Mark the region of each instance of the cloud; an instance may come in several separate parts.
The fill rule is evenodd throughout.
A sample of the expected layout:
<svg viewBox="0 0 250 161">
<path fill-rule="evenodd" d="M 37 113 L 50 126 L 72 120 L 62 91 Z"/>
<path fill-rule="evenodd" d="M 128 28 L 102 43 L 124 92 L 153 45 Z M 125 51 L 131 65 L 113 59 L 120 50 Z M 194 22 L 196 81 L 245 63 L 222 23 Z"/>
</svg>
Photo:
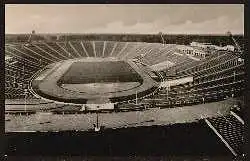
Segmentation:
<svg viewBox="0 0 250 161">
<path fill-rule="evenodd" d="M 139 33 L 152 34 L 160 32 L 169 33 L 183 33 L 200 34 L 225 33 L 228 29 L 233 33 L 243 33 L 244 27 L 243 5 L 10 5 L 6 5 L 5 24 L 6 33 L 29 33 L 33 30 L 35 30 L 39 33 Z"/>
<path fill-rule="evenodd" d="M 37 19 L 39 19 L 43 18 L 39 15 L 35 14 L 36 15 L 32 15 L 31 14 L 30 19 L 35 19 L 33 20 Z"/>
<path fill-rule="evenodd" d="M 210 33 L 217 34 L 223 34 L 228 31 L 230 31 L 235 34 L 243 34 L 244 32 L 244 24 L 242 20 L 238 19 L 233 20 L 226 16 L 222 16 L 211 20 L 207 20 L 202 22 L 194 23 L 191 21 L 187 20 L 185 23 L 177 25 L 172 25 L 168 26 L 163 29 L 165 32 L 176 33 L 181 33 L 186 34 L 184 33 L 197 34 L 212 34 Z"/>
<path fill-rule="evenodd" d="M 125 25 L 124 24 L 122 21 L 118 21 L 116 22 L 112 22 L 106 25 L 105 27 L 101 28 L 92 28 L 88 30 L 83 31 L 81 32 L 90 33 L 152 33 L 155 27 L 154 28 L 154 24 L 150 23 L 136 23 L 136 24 L 131 26 Z"/>
<path fill-rule="evenodd" d="M 118 21 L 107 24 L 105 27 L 92 28 L 88 30 L 83 31 L 81 32 L 92 33 L 148 33 L 152 34 L 160 32 L 160 31 L 165 33 L 184 34 L 223 34 L 227 32 L 228 31 L 230 31 L 235 34 L 243 34 L 244 32 L 244 23 L 243 19 L 238 18 L 238 19 L 233 20 L 226 16 L 221 16 L 214 19 L 204 21 L 195 23 L 190 20 L 186 20 L 184 23 L 178 24 L 170 24 L 170 20 L 166 23 L 161 22 L 159 19 L 151 23 L 141 23 L 139 22 L 135 24 L 130 26 L 124 25 L 122 21 Z M 165 26 L 163 25 L 166 24 Z"/>
</svg>

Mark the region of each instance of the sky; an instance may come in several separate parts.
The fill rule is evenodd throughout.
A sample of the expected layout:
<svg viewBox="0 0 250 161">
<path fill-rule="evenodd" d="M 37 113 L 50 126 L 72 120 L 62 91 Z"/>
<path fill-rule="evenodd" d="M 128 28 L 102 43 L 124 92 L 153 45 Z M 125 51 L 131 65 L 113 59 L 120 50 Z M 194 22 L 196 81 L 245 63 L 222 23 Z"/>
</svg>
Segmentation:
<svg viewBox="0 0 250 161">
<path fill-rule="evenodd" d="M 98 4 L 87 5 L 87 4 L 78 5 L 72 4 L 5 4 L 5 32 L 8 34 L 15 34 L 30 33 L 34 30 L 38 33 L 125 33 L 148 34 L 156 34 L 160 32 L 168 34 L 224 34 L 228 31 L 232 31 L 232 34 L 244 34 L 244 4 L 222 4 L 218 5 L 198 4 L 182 4 L 176 5 L 172 4 L 150 5 L 142 4 L 138 5 Z"/>
</svg>

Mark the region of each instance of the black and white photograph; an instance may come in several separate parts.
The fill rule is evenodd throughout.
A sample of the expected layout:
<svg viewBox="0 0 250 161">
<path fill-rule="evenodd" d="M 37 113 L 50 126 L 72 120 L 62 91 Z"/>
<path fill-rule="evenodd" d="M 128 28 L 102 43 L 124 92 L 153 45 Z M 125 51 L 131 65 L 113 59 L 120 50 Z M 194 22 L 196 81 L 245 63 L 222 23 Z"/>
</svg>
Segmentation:
<svg viewBox="0 0 250 161">
<path fill-rule="evenodd" d="M 146 154 L 151 155 L 219 155 L 228 156 L 229 159 L 242 158 L 246 155 L 244 148 L 245 112 L 246 108 L 245 101 L 246 80 L 244 42 L 244 4 L 116 4 L 5 4 L 5 11 L 5 122 L 5 133 L 80 133 L 86 135 L 86 140 L 95 140 L 82 142 L 84 150 L 94 155 L 91 151 L 98 146 L 99 151 L 108 151 L 109 155 Z M 96 135 L 106 141 L 96 141 Z M 135 144 L 129 144 L 129 140 Z M 128 147 L 122 146 L 128 143 Z"/>
</svg>

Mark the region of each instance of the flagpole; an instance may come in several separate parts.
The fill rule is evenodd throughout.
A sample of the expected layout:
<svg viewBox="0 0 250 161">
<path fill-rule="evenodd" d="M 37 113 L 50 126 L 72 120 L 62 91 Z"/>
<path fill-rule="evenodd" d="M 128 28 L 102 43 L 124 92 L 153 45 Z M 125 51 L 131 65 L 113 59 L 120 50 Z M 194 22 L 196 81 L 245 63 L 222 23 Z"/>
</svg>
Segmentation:
<svg viewBox="0 0 250 161">
<path fill-rule="evenodd" d="M 138 104 L 137 99 L 137 90 L 136 93 L 136 106 Z"/>
</svg>

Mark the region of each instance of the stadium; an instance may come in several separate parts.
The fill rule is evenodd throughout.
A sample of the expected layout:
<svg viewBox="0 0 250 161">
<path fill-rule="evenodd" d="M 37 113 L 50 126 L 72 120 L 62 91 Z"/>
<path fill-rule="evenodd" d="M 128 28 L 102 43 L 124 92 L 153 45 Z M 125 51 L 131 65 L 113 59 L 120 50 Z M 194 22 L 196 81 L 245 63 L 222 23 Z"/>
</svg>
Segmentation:
<svg viewBox="0 0 250 161">
<path fill-rule="evenodd" d="M 243 115 L 245 108 L 244 101 L 245 79 L 245 67 L 242 46 L 237 43 L 232 35 L 222 36 L 200 36 L 199 39 L 206 42 L 193 43 L 198 40 L 196 36 L 184 35 L 165 35 L 161 33 L 156 35 L 46 35 L 32 33 L 21 35 L 6 35 L 5 42 L 5 132 L 34 131 L 82 131 L 126 128 L 162 125 L 186 124 L 203 120 L 216 134 L 231 152 L 236 156 L 242 154 L 244 123 Z M 223 43 L 224 47 L 218 46 L 218 42 Z M 237 36 L 242 41 L 243 37 Z"/>
</svg>

